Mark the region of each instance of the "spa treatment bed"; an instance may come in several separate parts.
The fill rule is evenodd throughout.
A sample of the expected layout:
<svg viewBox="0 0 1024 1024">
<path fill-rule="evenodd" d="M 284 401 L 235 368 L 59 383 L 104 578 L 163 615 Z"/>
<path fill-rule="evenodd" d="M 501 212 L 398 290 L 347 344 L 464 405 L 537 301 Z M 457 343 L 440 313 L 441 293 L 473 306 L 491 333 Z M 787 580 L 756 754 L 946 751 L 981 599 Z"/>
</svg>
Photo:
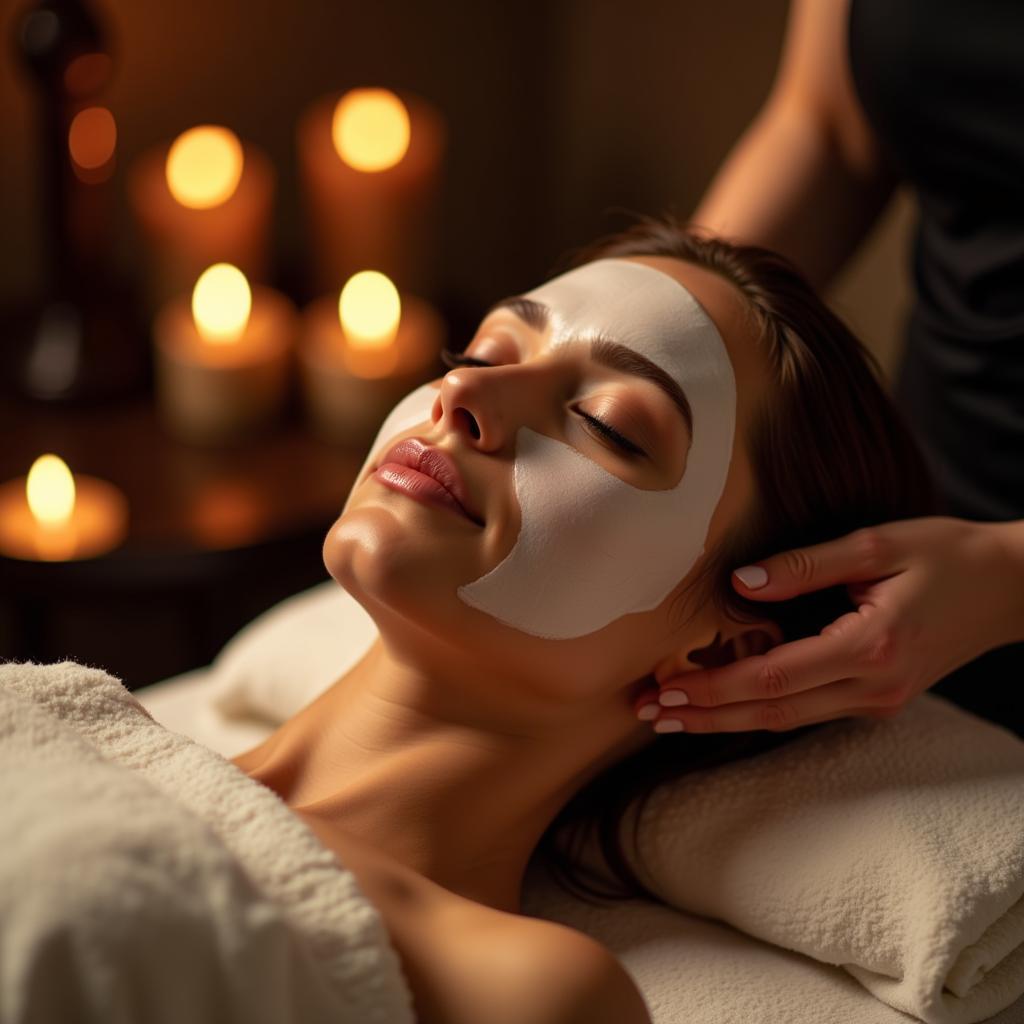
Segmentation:
<svg viewBox="0 0 1024 1024">
<path fill-rule="evenodd" d="M 256 744 L 358 660 L 376 635 L 372 619 L 331 580 L 281 602 L 243 629 L 209 666 L 131 693 L 104 672 L 75 665 L 0 665 L 5 732 L 22 746 L 4 745 L 3 798 L 22 838 L 0 858 L 3 928 L 0 1021 L 58 1020 L 54 991 L 84 1007 L 130 992 L 140 1013 L 174 996 L 193 1019 L 217 1020 L 217 1007 L 245 1005 L 250 1020 L 412 1021 L 410 998 L 383 926 L 347 871 L 332 866 L 331 857 L 273 795 L 225 760 Z M 523 912 L 583 930 L 612 950 L 638 985 L 655 1024 L 856 1024 L 1024 1022 L 1024 745 L 1016 736 L 926 693 L 892 720 L 842 720 L 777 750 L 686 777 L 659 790 L 646 810 L 639 833 L 650 885 L 670 906 L 635 900 L 598 909 L 566 894 L 541 870 L 527 876 Z M 23 736 L 52 737 L 63 728 L 80 750 L 66 761 L 74 792 L 55 794 L 50 760 Z M 45 797 L 63 803 L 64 850 L 80 850 L 69 870 L 55 869 L 36 808 Z M 118 800 L 84 829 L 97 771 Z M 90 951 L 80 958 L 56 955 L 51 939 L 58 925 Z M 141 942 L 94 941 L 119 921 Z M 126 897 L 116 877 L 141 878 L 138 862 L 154 866 Z M 203 982 L 182 995 L 181 975 L 201 965 Z M 159 906 L 175 906 L 173 928 L 157 928 Z M 37 757 L 32 806 L 23 784 Z M 14 883 L 33 874 L 32 901 Z M 132 814 L 162 831 L 132 830 Z M 207 849 L 199 868 L 183 854 Z M 186 884 L 190 899 L 175 900 L 176 886 Z M 129 973 L 131 986 L 118 983 L 116 969 Z"/>
</svg>

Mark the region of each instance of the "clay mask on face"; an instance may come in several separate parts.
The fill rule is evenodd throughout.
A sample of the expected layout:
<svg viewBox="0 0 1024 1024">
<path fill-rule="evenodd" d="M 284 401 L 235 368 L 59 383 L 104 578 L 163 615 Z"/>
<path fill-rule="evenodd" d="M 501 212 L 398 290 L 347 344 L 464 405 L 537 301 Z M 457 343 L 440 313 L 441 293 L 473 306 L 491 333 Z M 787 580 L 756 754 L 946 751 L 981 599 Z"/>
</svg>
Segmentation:
<svg viewBox="0 0 1024 1024">
<path fill-rule="evenodd" d="M 712 516 L 725 484 L 731 457 L 736 415 L 735 380 L 729 356 L 717 329 L 689 291 L 665 272 L 620 259 L 603 259 L 572 270 L 526 294 L 551 308 L 551 348 L 604 334 L 652 360 L 674 378 L 686 393 L 693 416 L 693 436 L 682 478 L 671 490 L 644 490 L 629 485 L 569 445 L 521 426 L 516 434 L 514 485 L 521 512 L 521 529 L 514 546 L 502 562 L 479 579 L 457 589 L 462 601 L 519 630 L 542 638 L 569 639 L 592 633 L 626 614 L 654 609 L 667 597 L 700 558 Z"/>
</svg>

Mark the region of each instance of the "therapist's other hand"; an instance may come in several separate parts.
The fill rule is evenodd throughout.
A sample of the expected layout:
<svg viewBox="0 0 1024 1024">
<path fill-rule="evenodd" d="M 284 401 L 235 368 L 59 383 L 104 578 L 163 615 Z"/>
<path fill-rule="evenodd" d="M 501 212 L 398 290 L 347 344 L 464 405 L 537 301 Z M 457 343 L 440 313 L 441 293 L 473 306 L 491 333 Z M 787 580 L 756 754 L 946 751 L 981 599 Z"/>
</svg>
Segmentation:
<svg viewBox="0 0 1024 1024">
<path fill-rule="evenodd" d="M 794 640 L 719 667 L 688 671 L 665 679 L 635 699 L 635 711 L 660 731 L 681 731 L 660 723 L 677 722 L 688 732 L 782 731 L 846 716 L 885 718 L 898 714 L 909 701 L 949 673 L 988 650 L 1020 638 L 1023 585 L 1019 560 L 1009 557 L 1003 523 L 981 523 L 940 515 L 891 522 L 860 529 L 836 540 L 784 552 L 758 563 L 763 573 L 742 571 L 754 584 L 768 575 L 762 586 L 749 586 L 734 573 L 731 580 L 738 593 L 755 600 L 778 601 L 843 583 L 856 608 L 823 628 L 819 635 Z"/>
</svg>

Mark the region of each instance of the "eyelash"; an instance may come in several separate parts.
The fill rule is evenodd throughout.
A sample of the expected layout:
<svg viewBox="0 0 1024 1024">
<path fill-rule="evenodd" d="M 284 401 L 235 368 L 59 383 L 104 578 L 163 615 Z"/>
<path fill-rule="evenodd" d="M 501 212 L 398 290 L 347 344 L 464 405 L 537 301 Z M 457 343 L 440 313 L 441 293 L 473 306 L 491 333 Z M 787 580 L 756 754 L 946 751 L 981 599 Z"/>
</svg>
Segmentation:
<svg viewBox="0 0 1024 1024">
<path fill-rule="evenodd" d="M 638 458 L 646 456 L 646 452 L 621 434 L 604 421 L 580 410 L 573 410 L 618 447 L 626 454 Z M 458 353 L 445 347 L 441 353 L 441 359 L 444 365 L 451 369 L 461 366 L 489 367 L 495 364 Z"/>
</svg>

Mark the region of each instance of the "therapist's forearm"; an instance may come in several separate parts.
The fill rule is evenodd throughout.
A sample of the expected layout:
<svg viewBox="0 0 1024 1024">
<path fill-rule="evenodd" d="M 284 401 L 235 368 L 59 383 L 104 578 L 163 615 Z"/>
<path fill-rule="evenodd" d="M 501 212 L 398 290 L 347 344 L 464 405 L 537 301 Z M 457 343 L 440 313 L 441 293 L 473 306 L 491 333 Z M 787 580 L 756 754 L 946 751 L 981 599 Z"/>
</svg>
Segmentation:
<svg viewBox="0 0 1024 1024">
<path fill-rule="evenodd" d="M 819 288 L 827 284 L 861 241 L 892 193 L 896 180 L 881 171 L 863 172 L 848 166 L 824 121 L 792 101 L 770 103 L 740 138 L 708 188 L 690 220 L 728 239 L 768 247 L 784 254 Z"/>
<path fill-rule="evenodd" d="M 999 552 L 1008 571 L 1007 578 L 1008 593 L 1007 634 L 1004 643 L 1024 642 L 1024 520 L 985 524 L 1000 544 Z"/>
</svg>

